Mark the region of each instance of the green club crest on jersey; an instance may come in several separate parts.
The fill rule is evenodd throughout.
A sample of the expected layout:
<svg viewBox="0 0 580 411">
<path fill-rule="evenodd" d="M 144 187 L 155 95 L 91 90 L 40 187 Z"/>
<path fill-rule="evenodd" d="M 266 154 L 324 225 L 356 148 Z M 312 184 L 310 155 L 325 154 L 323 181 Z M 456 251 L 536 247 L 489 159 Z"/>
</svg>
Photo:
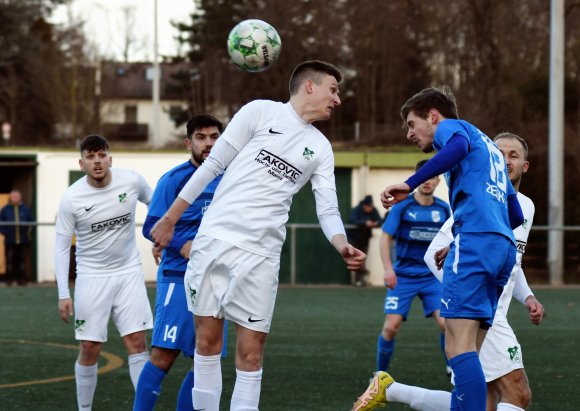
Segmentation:
<svg viewBox="0 0 580 411">
<path fill-rule="evenodd" d="M 314 151 L 310 150 L 306 147 L 305 148 L 303 154 L 304 159 L 309 162 L 310 161 L 311 161 L 314 155 Z"/>
<path fill-rule="evenodd" d="M 76 318 L 74 328 L 76 331 L 80 331 L 84 326 L 86 321 L 85 320 L 81 320 L 77 319 Z"/>
<path fill-rule="evenodd" d="M 127 199 L 127 193 L 123 193 L 118 195 L 119 201 L 121 203 L 126 203 Z"/>
<path fill-rule="evenodd" d="M 509 347 L 507 350 L 511 361 L 519 361 L 519 350 L 518 346 L 513 346 L 515 347 Z"/>
<path fill-rule="evenodd" d="M 522 224 L 523 228 L 526 229 L 527 229 L 528 221 L 529 220 L 525 219 L 524 220 Z"/>
</svg>

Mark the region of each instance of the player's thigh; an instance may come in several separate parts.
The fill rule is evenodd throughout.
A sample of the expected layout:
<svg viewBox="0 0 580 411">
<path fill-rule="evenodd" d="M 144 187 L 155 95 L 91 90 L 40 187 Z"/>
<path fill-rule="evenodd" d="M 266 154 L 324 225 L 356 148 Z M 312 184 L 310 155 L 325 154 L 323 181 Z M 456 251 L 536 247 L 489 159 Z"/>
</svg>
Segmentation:
<svg viewBox="0 0 580 411">
<path fill-rule="evenodd" d="M 255 332 L 266 333 L 270 330 L 277 293 L 279 276 L 280 260 L 266 257 L 239 250 L 239 254 L 230 265 L 230 285 L 223 298 L 223 307 L 225 318 L 234 322 L 239 325 Z"/>
<path fill-rule="evenodd" d="M 445 261 L 441 303 L 441 315 L 446 318 L 480 319 L 490 324 L 497 305 L 498 290 L 496 282 L 497 275 L 501 272 L 506 264 L 506 260 L 511 253 L 509 248 L 513 246 L 510 240 L 501 235 L 492 233 L 458 233 L 452 243 L 450 252 Z"/>
<path fill-rule="evenodd" d="M 498 379 L 488 383 L 488 387 L 493 387 L 492 390 L 498 393 L 501 402 L 504 402 L 516 405 L 525 409 L 528 405 L 531 397 L 531 392 L 527 376 L 523 368 L 521 369 L 514 370 Z"/>
<path fill-rule="evenodd" d="M 111 314 L 115 291 L 115 283 L 111 281 L 111 277 L 105 277 L 82 275 L 78 275 L 75 284 L 74 296 L 75 330 L 75 339 L 98 342 L 107 342 L 107 337 L 108 323 Z"/>
<path fill-rule="evenodd" d="M 402 316 L 405 321 L 413 301 L 419 290 L 416 283 L 415 279 L 411 277 L 397 276 L 397 286 L 393 289 L 388 289 L 384 305 L 384 314 L 387 315 L 396 314 Z"/>
<path fill-rule="evenodd" d="M 172 350 L 178 350 L 183 352 L 187 357 L 193 357 L 195 350 L 195 330 L 193 318 L 193 314 L 188 311 L 186 298 L 186 294 L 184 289 L 183 278 L 175 278 L 175 282 L 159 282 L 157 285 L 157 295 L 155 311 L 155 317 L 152 340 L 152 346 Z"/>
<path fill-rule="evenodd" d="M 137 268 L 136 271 L 116 277 L 117 285 L 117 289 L 114 298 L 112 310 L 112 318 L 119 332 L 122 337 L 134 333 L 153 328 L 153 317 L 141 268 Z"/>
<path fill-rule="evenodd" d="M 441 304 L 441 296 L 442 286 L 435 276 L 429 274 L 429 276 L 418 278 L 417 281 L 420 288 L 418 294 L 422 301 L 423 305 L 423 309 L 425 317 L 433 316 L 435 312 L 440 310 Z"/>
<path fill-rule="evenodd" d="M 485 377 L 488 382 L 496 380 L 516 370 L 524 368 L 522 348 L 507 320 L 496 320 L 493 325 L 489 330 L 482 344 L 479 355 Z"/>
</svg>

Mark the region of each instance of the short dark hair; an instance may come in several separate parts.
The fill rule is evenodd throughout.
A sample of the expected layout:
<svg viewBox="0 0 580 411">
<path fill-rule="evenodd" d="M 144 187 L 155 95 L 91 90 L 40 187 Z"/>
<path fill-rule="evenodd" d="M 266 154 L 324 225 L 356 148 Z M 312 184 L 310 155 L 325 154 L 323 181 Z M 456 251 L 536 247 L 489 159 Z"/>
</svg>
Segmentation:
<svg viewBox="0 0 580 411">
<path fill-rule="evenodd" d="M 528 154 L 528 146 L 526 140 L 521 137 L 515 134 L 508 132 L 501 132 L 494 137 L 493 141 L 496 142 L 501 139 L 512 139 L 518 141 L 521 145 L 524 151 L 524 159 L 527 160 Z"/>
<path fill-rule="evenodd" d="M 223 130 L 223 124 L 216 118 L 211 115 L 207 114 L 202 114 L 191 117 L 186 124 L 186 128 L 187 138 L 191 139 L 196 129 L 215 126 L 221 134 Z"/>
<path fill-rule="evenodd" d="M 297 65 L 293 71 L 289 83 L 289 90 L 291 96 L 295 95 L 298 91 L 301 84 L 305 81 L 309 79 L 313 80 L 316 84 L 320 84 L 323 78 L 322 75 L 329 75 L 335 77 L 338 83 L 342 83 L 342 75 L 339 69 L 335 66 L 329 63 L 317 60 L 308 60 L 310 61 L 305 61 Z"/>
<path fill-rule="evenodd" d="M 84 137 L 80 144 L 80 152 L 82 156 L 83 151 L 92 152 L 97 152 L 101 150 L 109 151 L 110 147 L 106 139 L 99 135 L 95 134 Z"/>
<path fill-rule="evenodd" d="M 415 171 L 417 171 L 422 167 L 430 160 L 427 159 L 425 159 L 420 161 L 416 164 Z"/>
<path fill-rule="evenodd" d="M 426 119 L 430 109 L 434 108 L 438 110 L 444 117 L 452 119 L 458 119 L 458 112 L 455 97 L 449 88 L 445 86 L 441 88 L 433 87 L 426 88 L 408 99 L 402 107 L 400 113 L 405 127 L 408 114 L 412 111 L 420 118 Z"/>
</svg>

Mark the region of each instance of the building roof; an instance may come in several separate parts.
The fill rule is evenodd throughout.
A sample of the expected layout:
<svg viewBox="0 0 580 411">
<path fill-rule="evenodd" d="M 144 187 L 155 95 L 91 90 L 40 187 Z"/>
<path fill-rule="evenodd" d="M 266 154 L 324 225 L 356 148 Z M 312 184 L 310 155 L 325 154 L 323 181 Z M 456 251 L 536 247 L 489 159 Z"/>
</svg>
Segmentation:
<svg viewBox="0 0 580 411">
<path fill-rule="evenodd" d="M 102 63 L 101 68 L 101 97 L 107 99 L 152 99 L 153 70 L 153 64 L 149 62 L 132 62 L 128 63 L 107 61 Z M 160 100 L 185 100 L 187 95 L 183 92 L 189 88 L 181 86 L 179 78 L 188 79 L 191 75 L 191 66 L 187 63 L 160 63 L 160 69 L 161 73 L 160 80 Z"/>
</svg>

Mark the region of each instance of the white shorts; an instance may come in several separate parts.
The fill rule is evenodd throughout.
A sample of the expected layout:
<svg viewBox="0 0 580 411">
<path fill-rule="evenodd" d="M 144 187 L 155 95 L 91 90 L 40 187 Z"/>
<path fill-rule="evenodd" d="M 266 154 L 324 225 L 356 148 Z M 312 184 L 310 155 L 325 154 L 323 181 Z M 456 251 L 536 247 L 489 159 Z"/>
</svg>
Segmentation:
<svg viewBox="0 0 580 411">
<path fill-rule="evenodd" d="M 224 318 L 251 330 L 268 333 L 270 329 L 277 292 L 280 260 L 262 256 L 246 251 L 226 242 L 199 234 L 194 241 L 184 280 L 189 311 L 198 316 L 211 316 L 217 318 Z"/>
<path fill-rule="evenodd" d="M 106 342 L 109 318 L 112 318 L 119 332 L 122 337 L 135 332 L 151 329 L 153 325 L 153 317 L 146 290 L 143 274 L 140 267 L 137 267 L 134 272 L 112 276 L 101 276 L 81 275 L 77 276 L 74 294 L 75 324 L 75 339 L 99 342 Z"/>
<path fill-rule="evenodd" d="M 521 347 L 512 329 L 507 320 L 499 321 L 496 319 L 487 334 L 482 345 L 479 355 L 485 377 L 487 382 L 493 381 L 515 370 L 524 368 Z"/>
</svg>

